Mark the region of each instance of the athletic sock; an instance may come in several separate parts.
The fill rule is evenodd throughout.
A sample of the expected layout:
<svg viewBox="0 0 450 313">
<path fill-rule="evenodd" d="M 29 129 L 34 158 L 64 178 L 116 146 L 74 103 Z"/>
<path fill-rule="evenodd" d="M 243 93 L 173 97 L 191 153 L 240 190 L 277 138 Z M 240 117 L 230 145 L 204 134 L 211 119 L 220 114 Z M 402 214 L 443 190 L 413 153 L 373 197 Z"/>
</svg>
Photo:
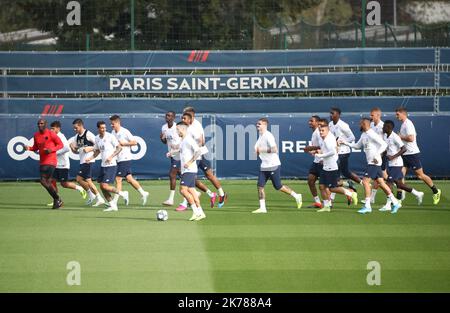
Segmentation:
<svg viewBox="0 0 450 313">
<path fill-rule="evenodd" d="M 144 196 L 145 192 L 142 187 L 138 187 L 140 188 L 137 190 L 141 195 L 142 196 Z"/>
<path fill-rule="evenodd" d="M 419 197 L 419 192 L 413 188 L 411 192 L 413 195 L 417 197 L 418 195 Z"/>
<path fill-rule="evenodd" d="M 433 194 L 439 193 L 438 192 L 438 191 L 436 187 L 434 186 L 436 185 L 434 185 L 430 187 L 433 192 Z"/>
<path fill-rule="evenodd" d="M 331 193 L 330 198 L 331 201 L 334 201 L 336 194 L 337 193 Z"/>
<path fill-rule="evenodd" d="M 191 207 L 193 211 L 193 212 L 195 215 L 199 215 L 199 211 L 195 203 L 193 203 L 192 205 L 191 203 Z"/>
<path fill-rule="evenodd" d="M 87 192 L 90 200 L 94 200 L 96 197 L 96 195 L 89 189 L 88 188 Z"/>
<path fill-rule="evenodd" d="M 121 191 L 117 192 L 118 195 L 124 198 L 124 194 L 125 195 L 127 194 L 123 191 Z"/>
<path fill-rule="evenodd" d="M 175 192 L 175 190 L 171 190 L 170 192 L 169 199 L 167 199 L 171 202 L 175 201 L 174 200 Z"/>
<path fill-rule="evenodd" d="M 259 201 L 260 205 L 260 209 L 266 210 L 266 208 L 265 199 L 260 199 Z"/>
<path fill-rule="evenodd" d="M 378 190 L 376 189 L 372 189 L 371 194 L 371 200 L 373 203 L 376 197 L 376 194 Z"/>
<path fill-rule="evenodd" d="M 317 196 L 315 196 L 314 199 L 315 203 L 320 203 L 321 202 L 319 197 Z"/>
<path fill-rule="evenodd" d="M 223 197 L 225 194 L 222 188 L 222 187 L 218 189 L 219 196 Z"/>
<path fill-rule="evenodd" d="M 76 185 L 75 188 L 77 191 L 82 192 L 82 190 L 85 190 L 80 186 Z"/>
<path fill-rule="evenodd" d="M 330 207 L 331 205 L 331 201 L 329 200 L 324 200 L 323 203 L 324 207 Z"/>
<path fill-rule="evenodd" d="M 188 203 L 186 198 L 184 198 L 183 202 L 181 204 L 182 206 L 187 207 L 188 207 Z"/>
<path fill-rule="evenodd" d="M 117 203 L 119 198 L 119 194 L 114 194 L 112 201 L 115 203 Z"/>
<path fill-rule="evenodd" d="M 197 209 L 198 215 L 204 215 L 204 212 L 201 206 L 198 206 Z"/>
<path fill-rule="evenodd" d="M 391 192 L 388 196 L 392 203 L 392 204 L 397 205 L 398 203 L 398 199 L 395 197 L 394 196 Z"/>
<path fill-rule="evenodd" d="M 371 205 L 370 201 L 371 199 L 370 197 L 366 197 L 365 200 L 365 208 L 371 209 Z"/>
<path fill-rule="evenodd" d="M 290 195 L 295 198 L 299 197 L 298 196 L 298 194 L 293 191 L 291 191 Z"/>
<path fill-rule="evenodd" d="M 353 192 L 349 190 L 344 188 L 344 193 L 346 196 L 350 196 L 350 198 L 353 194 Z"/>
<path fill-rule="evenodd" d="M 384 206 L 390 207 L 392 203 L 392 202 L 388 196 L 387 198 L 386 205 Z"/>
<path fill-rule="evenodd" d="M 208 188 L 206 192 L 210 198 L 212 198 L 214 194 L 212 194 L 214 193 L 210 190 Z"/>
</svg>

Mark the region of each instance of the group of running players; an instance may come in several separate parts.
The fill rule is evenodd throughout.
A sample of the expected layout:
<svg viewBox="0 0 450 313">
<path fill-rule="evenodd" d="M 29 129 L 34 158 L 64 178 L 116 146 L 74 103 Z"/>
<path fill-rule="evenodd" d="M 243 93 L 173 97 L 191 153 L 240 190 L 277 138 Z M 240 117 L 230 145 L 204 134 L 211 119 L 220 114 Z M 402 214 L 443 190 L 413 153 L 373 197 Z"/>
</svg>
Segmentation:
<svg viewBox="0 0 450 313">
<path fill-rule="evenodd" d="M 394 132 L 395 123 L 391 120 L 381 121 L 382 111 L 378 108 L 371 109 L 370 118 L 362 118 L 360 122 L 361 138 L 357 141 L 348 124 L 341 119 L 341 109 L 331 108 L 329 121 L 314 114 L 309 120 L 309 125 L 313 132 L 310 143 L 304 150 L 315 158 L 309 170 L 308 183 L 314 202 L 311 207 L 317 208 L 319 212 L 331 212 L 336 193 L 346 196 L 349 205 L 358 203 L 355 183 L 363 186 L 365 196 L 364 205 L 358 212 L 363 214 L 371 212 L 377 190 L 381 188 L 386 195 L 388 202 L 379 210 L 396 213 L 401 207 L 405 191 L 413 194 L 420 205 L 425 194 L 405 184 L 404 177 L 407 169 L 413 170 L 416 176 L 428 185 L 433 193 L 433 204 L 439 204 L 441 192 L 424 172 L 420 160 L 420 151 L 417 145 L 417 134 L 405 108 L 401 107 L 396 110 L 396 117 L 401 123 L 399 134 Z M 34 136 L 34 145 L 26 148 L 31 151 L 40 151 L 40 182 L 54 200 L 49 206 L 59 209 L 63 204 L 58 192 L 57 181 L 65 188 L 77 190 L 85 200 L 88 196 L 87 204 L 95 206 L 106 205 L 105 211 L 118 211 L 118 199 L 123 198 L 125 205 L 129 204 L 129 193 L 122 190 L 123 178 L 139 192 L 144 206 L 150 196 L 133 176 L 131 168 L 132 156 L 131 147 L 138 143 L 129 130 L 123 127 L 117 114 L 109 118 L 112 130 L 108 133 L 105 121 L 97 122 L 98 135 L 94 134 L 85 128 L 82 119 L 75 119 L 72 124 L 76 135 L 67 140 L 61 130 L 60 121 L 52 122 L 49 130 L 44 119 L 38 120 L 38 131 Z M 210 163 L 205 156 L 208 152 L 205 143 L 205 135 L 202 125 L 195 117 L 194 107 L 185 107 L 180 122 L 175 123 L 176 115 L 172 110 L 166 113 L 160 136 L 161 142 L 167 145 L 168 151 L 166 155 L 170 162 L 170 195 L 163 205 L 173 206 L 177 176 L 180 176 L 180 192 L 185 200 L 177 206 L 176 211 L 184 211 L 190 206 L 194 215 L 189 220 L 198 221 L 206 217 L 200 203 L 198 189 L 208 195 L 211 208 L 216 205 L 220 208 L 226 203 L 227 195 L 212 170 Z M 292 196 L 298 208 L 302 208 L 302 195 L 281 183 L 281 167 L 276 140 L 268 129 L 269 123 L 268 118 L 260 118 L 256 125 L 259 137 L 255 145 L 255 152 L 261 160 L 258 183 L 259 208 L 252 213 L 267 213 L 264 188 L 267 181 L 271 180 L 274 188 Z M 367 167 L 362 178 L 349 170 L 351 148 L 365 150 Z M 76 180 L 79 185 L 69 181 L 69 151 L 79 155 L 80 165 Z M 102 156 L 100 174 L 97 178 L 103 197 L 98 191 L 92 179 L 92 166 L 98 155 Z M 211 191 L 197 176 L 199 167 L 218 192 Z M 397 186 L 397 196 L 392 195 L 393 184 Z M 317 179 L 322 200 L 319 196 L 316 186 Z"/>
</svg>

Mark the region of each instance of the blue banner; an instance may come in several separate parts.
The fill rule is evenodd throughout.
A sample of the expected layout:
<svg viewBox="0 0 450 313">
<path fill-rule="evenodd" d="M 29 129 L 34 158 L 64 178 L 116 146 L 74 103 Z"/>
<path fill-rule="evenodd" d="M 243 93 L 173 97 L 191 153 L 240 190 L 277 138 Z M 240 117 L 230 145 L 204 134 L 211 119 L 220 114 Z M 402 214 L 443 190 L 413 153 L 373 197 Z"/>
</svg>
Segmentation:
<svg viewBox="0 0 450 313">
<path fill-rule="evenodd" d="M 392 112 L 399 106 L 405 107 L 411 112 L 434 112 L 434 97 L 430 96 L 398 97 L 311 97 L 287 98 L 283 97 L 271 98 L 175 98 L 91 98 L 0 98 L 0 114 L 41 114 L 45 116 L 60 116 L 66 114 L 131 114 L 159 113 L 163 114 L 169 110 L 182 113 L 183 108 L 193 104 L 198 112 L 207 113 L 257 113 L 261 112 L 270 113 L 298 113 L 327 112 L 333 106 L 340 107 L 343 112 L 367 112 L 373 107 L 378 107 L 384 112 Z M 440 102 L 450 103 L 450 97 L 440 97 Z M 441 103 L 441 111 L 443 106 Z M 450 106 L 446 107 L 450 110 Z"/>
<path fill-rule="evenodd" d="M 229 115 L 206 115 L 201 118 L 204 127 L 209 151 L 208 155 L 218 176 L 224 178 L 253 178 L 257 175 L 260 162 L 252 150 L 258 135 L 255 126 L 256 120 L 262 115 L 243 116 L 235 114 Z M 23 150 L 23 145 L 30 145 L 36 123 L 37 117 L 24 117 L 16 118 L 0 116 L 0 121 L 3 130 L 0 135 L 0 179 L 9 180 L 38 178 L 38 163 L 36 154 Z M 138 139 L 139 146 L 133 149 L 134 158 L 133 171 L 137 177 L 151 179 L 166 178 L 170 166 L 169 161 L 165 156 L 167 149 L 160 141 L 159 136 L 164 120 L 163 116 L 147 115 L 138 115 L 134 117 L 123 117 L 122 122 Z M 298 114 L 282 115 L 269 115 L 270 127 L 278 143 L 282 165 L 282 176 L 287 177 L 306 177 L 312 160 L 311 155 L 303 153 L 303 148 L 311 138 L 311 132 L 307 123 L 309 115 Z M 421 157 L 425 172 L 438 177 L 450 177 L 450 167 L 448 163 L 450 156 L 450 115 L 430 116 L 412 115 L 410 119 L 414 122 L 418 135 L 418 143 L 421 150 Z M 365 158 L 362 152 L 353 152 L 350 158 L 350 168 L 361 175 L 365 167 Z M 73 135 L 72 122 L 75 116 L 58 117 L 62 124 L 62 130 L 68 138 Z M 344 120 L 349 123 L 356 137 L 360 136 L 358 123 L 361 115 L 345 115 Z M 87 128 L 96 133 L 95 123 L 99 120 L 107 120 L 107 116 L 98 116 L 83 117 Z M 71 177 L 75 177 L 78 167 L 78 163 L 75 155 L 71 155 Z M 382 118 L 395 120 L 397 132 L 400 125 L 392 114 Z M 94 175 L 97 175 L 100 162 L 96 161 Z M 322 115 L 328 118 L 328 113 Z"/>
<path fill-rule="evenodd" d="M 279 92 L 329 90 L 416 89 L 420 88 L 427 89 L 435 88 L 435 77 L 433 72 L 372 72 L 358 73 L 354 72 L 336 73 L 280 74 L 238 75 L 165 75 L 157 76 L 153 75 L 141 76 L 66 76 L 62 75 L 56 76 L 17 76 L 13 75 L 0 78 L 1 91 L 5 93 L 58 93 L 146 93 L 168 93 L 172 94 L 181 93 L 234 93 Z"/>
<path fill-rule="evenodd" d="M 435 65 L 435 48 L 354 48 L 350 49 L 291 50 L 226 51 L 144 51 L 64 52 L 0 52 L 0 68 L 11 69 L 116 69 L 163 69 L 167 70 L 180 69 L 194 69 L 198 68 L 209 69 L 219 68 L 240 69 L 267 68 L 276 68 L 352 66 L 398 66 Z M 442 49 L 444 58 L 448 59 L 446 50 Z"/>
</svg>

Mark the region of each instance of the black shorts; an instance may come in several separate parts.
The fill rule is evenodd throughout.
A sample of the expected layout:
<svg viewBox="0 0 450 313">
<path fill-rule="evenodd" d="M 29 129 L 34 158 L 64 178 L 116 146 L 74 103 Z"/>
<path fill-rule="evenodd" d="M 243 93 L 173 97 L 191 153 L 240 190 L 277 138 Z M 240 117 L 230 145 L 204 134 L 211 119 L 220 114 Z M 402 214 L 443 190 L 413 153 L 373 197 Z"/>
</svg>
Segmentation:
<svg viewBox="0 0 450 313">
<path fill-rule="evenodd" d="M 131 161 L 123 161 L 117 163 L 117 172 L 116 176 L 121 177 L 125 177 L 132 174 L 131 167 Z"/>
<path fill-rule="evenodd" d="M 388 167 L 387 171 L 388 175 L 388 181 L 391 182 L 392 182 L 403 179 L 404 177 L 401 166 L 397 166 L 393 167 Z"/>
<path fill-rule="evenodd" d="M 53 178 L 58 181 L 60 182 L 64 182 L 69 180 L 69 169 L 65 168 L 56 168 L 53 174 Z"/>
<path fill-rule="evenodd" d="M 190 172 L 186 172 L 181 175 L 180 184 L 181 186 L 185 186 L 189 188 L 195 188 L 195 182 L 198 174 Z"/>
<path fill-rule="evenodd" d="M 205 174 L 210 168 L 211 170 L 211 165 L 209 161 L 203 156 L 202 156 L 201 160 L 198 160 L 197 163 L 198 168 L 202 170 Z"/>
<path fill-rule="evenodd" d="M 309 174 L 316 176 L 316 177 L 320 177 L 320 174 L 322 170 L 324 164 L 318 163 L 313 162 L 309 170 Z"/>
<path fill-rule="evenodd" d="M 265 171 L 261 170 L 259 173 L 258 181 L 257 186 L 260 187 L 264 187 L 268 179 L 271 179 L 272 184 L 275 189 L 278 190 L 282 188 L 283 186 L 281 182 L 281 169 L 279 165 L 276 170 L 270 171 Z"/>
<path fill-rule="evenodd" d="M 420 153 L 418 153 L 416 154 L 406 155 L 402 155 L 402 158 L 404 163 L 404 167 L 414 170 L 417 170 L 422 168 L 422 165 L 420 159 Z"/>
<path fill-rule="evenodd" d="M 338 185 L 339 177 L 340 173 L 339 170 L 327 171 L 322 169 L 321 173 L 320 174 L 319 184 L 321 185 L 325 185 L 328 188 L 336 188 Z"/>
<path fill-rule="evenodd" d="M 55 166 L 49 165 L 40 165 L 40 176 L 46 178 L 48 178 L 52 177 L 55 170 Z"/>
<path fill-rule="evenodd" d="M 80 164 L 80 168 L 78 174 L 78 176 L 82 177 L 84 179 L 91 179 L 92 177 L 92 168 L 91 163 L 82 163 L 84 164 Z"/>
<path fill-rule="evenodd" d="M 387 169 L 388 166 L 387 165 L 389 160 L 388 159 L 386 155 L 383 155 L 382 158 L 382 162 L 381 167 L 382 171 L 388 170 Z"/>
<path fill-rule="evenodd" d="M 379 178 L 383 178 L 383 173 L 381 167 L 381 166 L 369 164 L 366 169 L 365 174 L 364 172 L 364 177 L 366 177 L 370 178 L 374 180 Z"/>
<path fill-rule="evenodd" d="M 181 169 L 181 164 L 180 160 L 176 160 L 172 157 L 170 158 L 171 164 L 171 169 Z"/>
</svg>

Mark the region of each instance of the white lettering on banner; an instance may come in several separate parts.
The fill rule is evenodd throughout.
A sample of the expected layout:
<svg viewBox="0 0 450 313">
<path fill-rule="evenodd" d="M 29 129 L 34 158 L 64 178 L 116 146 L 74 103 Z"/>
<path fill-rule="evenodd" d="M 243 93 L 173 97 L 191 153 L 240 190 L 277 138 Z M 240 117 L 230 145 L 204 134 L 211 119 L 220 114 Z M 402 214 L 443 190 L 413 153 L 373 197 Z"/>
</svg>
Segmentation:
<svg viewBox="0 0 450 313">
<path fill-rule="evenodd" d="M 259 76 L 211 77 L 171 77 L 167 78 L 159 77 L 133 77 L 129 78 L 113 77 L 109 77 L 109 91 L 157 91 L 161 90 L 174 91 L 198 91 L 205 90 L 218 91 L 220 86 L 223 91 L 247 90 L 260 91 L 267 90 L 306 89 L 309 87 L 308 76 L 288 75 L 283 75 L 270 78 L 265 76 L 257 77 Z"/>
<path fill-rule="evenodd" d="M 13 159 L 17 161 L 21 161 L 25 160 L 29 157 L 35 160 L 39 160 L 39 154 L 25 149 L 26 146 L 33 146 L 34 142 L 34 138 L 28 139 L 22 136 L 16 136 L 9 140 L 7 147 L 7 151 L 9 156 Z M 138 160 L 142 158 L 146 155 L 147 151 L 147 145 L 143 138 L 138 136 L 134 136 L 137 142 L 137 146 L 132 146 L 131 149 L 133 160 Z M 79 155 L 69 151 L 69 157 L 74 160 L 79 160 Z M 97 158 L 97 161 L 101 159 L 100 154 Z"/>
</svg>

